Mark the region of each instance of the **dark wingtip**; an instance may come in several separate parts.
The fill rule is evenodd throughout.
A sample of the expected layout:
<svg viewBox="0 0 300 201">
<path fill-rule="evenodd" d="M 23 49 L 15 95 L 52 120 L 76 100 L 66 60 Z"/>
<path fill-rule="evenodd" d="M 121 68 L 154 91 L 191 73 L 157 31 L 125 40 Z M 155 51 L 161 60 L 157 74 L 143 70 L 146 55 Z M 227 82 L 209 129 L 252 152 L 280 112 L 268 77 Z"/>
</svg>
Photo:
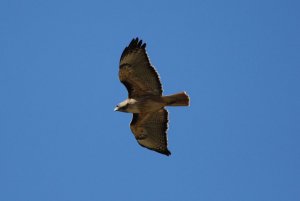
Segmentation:
<svg viewBox="0 0 300 201">
<path fill-rule="evenodd" d="M 165 150 L 154 150 L 154 151 L 158 152 L 167 156 L 170 156 L 171 154 L 171 152 L 167 149 Z"/>
<path fill-rule="evenodd" d="M 131 48 L 145 48 L 146 47 L 146 43 L 143 43 L 143 40 L 142 40 L 137 37 L 135 38 L 133 38 L 128 47 Z"/>
<path fill-rule="evenodd" d="M 163 154 L 167 155 L 165 156 L 170 156 L 171 154 L 171 152 L 167 149 Z"/>
<path fill-rule="evenodd" d="M 144 42 L 137 37 L 135 38 L 133 38 L 127 47 L 123 50 L 120 60 L 127 54 L 132 51 L 136 50 L 137 49 L 145 49 L 146 47 L 146 43 L 142 43 Z"/>
<path fill-rule="evenodd" d="M 166 148 L 165 150 L 153 148 L 147 147 L 139 142 L 139 139 L 138 142 L 140 145 L 141 146 L 150 150 L 152 150 L 159 153 L 164 155 L 169 156 L 171 155 L 171 152 Z"/>
</svg>

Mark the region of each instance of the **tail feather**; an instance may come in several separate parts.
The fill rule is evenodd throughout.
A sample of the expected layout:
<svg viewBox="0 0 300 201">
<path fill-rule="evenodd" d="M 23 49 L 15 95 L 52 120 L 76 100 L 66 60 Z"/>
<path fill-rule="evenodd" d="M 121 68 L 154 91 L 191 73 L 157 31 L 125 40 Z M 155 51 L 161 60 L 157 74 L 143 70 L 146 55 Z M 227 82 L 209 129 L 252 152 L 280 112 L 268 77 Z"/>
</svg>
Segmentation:
<svg viewBox="0 0 300 201">
<path fill-rule="evenodd" d="M 185 93 L 187 92 L 183 92 L 179 93 L 167 96 L 163 96 L 163 99 L 167 106 L 189 106 L 189 96 Z"/>
</svg>

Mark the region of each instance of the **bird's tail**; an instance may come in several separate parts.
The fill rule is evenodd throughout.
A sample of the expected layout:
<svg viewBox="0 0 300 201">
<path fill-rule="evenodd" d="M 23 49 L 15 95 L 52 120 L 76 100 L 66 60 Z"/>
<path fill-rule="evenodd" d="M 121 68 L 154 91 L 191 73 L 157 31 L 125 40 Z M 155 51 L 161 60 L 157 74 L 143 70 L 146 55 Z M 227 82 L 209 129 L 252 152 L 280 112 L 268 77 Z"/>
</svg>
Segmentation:
<svg viewBox="0 0 300 201">
<path fill-rule="evenodd" d="M 187 92 L 182 92 L 180 93 L 179 93 L 167 96 L 163 96 L 163 100 L 166 104 L 168 106 L 189 106 L 189 96 L 185 93 Z"/>
</svg>

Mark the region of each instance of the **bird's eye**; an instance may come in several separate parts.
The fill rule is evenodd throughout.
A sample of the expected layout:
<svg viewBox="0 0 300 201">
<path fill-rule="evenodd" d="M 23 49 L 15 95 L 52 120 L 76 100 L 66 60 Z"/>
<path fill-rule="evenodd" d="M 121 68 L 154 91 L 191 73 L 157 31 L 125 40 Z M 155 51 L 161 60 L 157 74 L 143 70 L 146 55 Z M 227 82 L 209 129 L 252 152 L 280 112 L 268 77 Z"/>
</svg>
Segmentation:
<svg viewBox="0 0 300 201">
<path fill-rule="evenodd" d="M 116 105 L 116 107 L 119 107 L 119 105 Z"/>
</svg>

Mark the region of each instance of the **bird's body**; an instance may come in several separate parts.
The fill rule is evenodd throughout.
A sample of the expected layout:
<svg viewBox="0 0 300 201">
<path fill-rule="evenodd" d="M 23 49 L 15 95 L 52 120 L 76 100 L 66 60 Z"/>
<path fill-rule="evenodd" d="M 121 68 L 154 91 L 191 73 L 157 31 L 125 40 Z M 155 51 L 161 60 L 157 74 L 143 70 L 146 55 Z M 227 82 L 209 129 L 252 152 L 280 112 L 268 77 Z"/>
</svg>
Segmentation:
<svg viewBox="0 0 300 201">
<path fill-rule="evenodd" d="M 130 127 L 138 142 L 142 146 L 166 155 L 170 155 L 171 154 L 167 147 L 167 133 L 166 133 L 168 126 L 168 113 L 164 106 L 189 106 L 189 96 L 184 92 L 168 96 L 162 96 L 162 88 L 158 74 L 150 62 L 145 50 L 146 44 L 137 38 L 132 40 L 128 47 L 125 48 L 121 56 L 119 74 L 120 81 L 124 84 L 128 91 L 128 99 L 120 103 L 115 109 L 115 111 L 126 112 L 133 113 L 133 118 L 130 124 Z"/>
</svg>

